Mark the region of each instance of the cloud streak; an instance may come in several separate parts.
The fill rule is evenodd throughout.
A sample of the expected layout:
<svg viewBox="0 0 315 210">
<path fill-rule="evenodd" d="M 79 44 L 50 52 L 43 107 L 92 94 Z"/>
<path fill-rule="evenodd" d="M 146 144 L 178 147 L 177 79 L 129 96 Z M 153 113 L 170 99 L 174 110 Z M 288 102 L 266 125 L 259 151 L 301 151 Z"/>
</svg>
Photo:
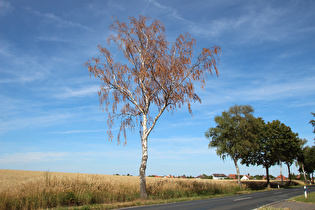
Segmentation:
<svg viewBox="0 0 315 210">
<path fill-rule="evenodd" d="M 8 154 L 4 154 L 4 157 L 0 158 L 0 164 L 20 163 L 30 163 L 39 162 L 56 161 L 60 160 L 68 155 L 68 153 L 60 152 L 28 152 L 26 153 L 20 153 Z"/>
<path fill-rule="evenodd" d="M 5 0 L 0 0 L 0 12 L 1 10 L 0 14 L 0 18 L 2 16 L 6 16 L 13 8 L 9 2 Z"/>
<path fill-rule="evenodd" d="M 272 78 L 268 76 L 262 77 L 258 79 L 258 76 L 256 79 L 249 76 L 242 79 L 249 81 L 248 83 L 244 82 L 240 85 L 237 81 L 241 79 L 237 77 L 221 79 L 220 86 L 216 86 L 215 84 L 209 84 L 209 87 L 207 86 L 205 91 L 201 91 L 200 94 L 202 100 L 201 104 L 197 103 L 192 106 L 197 108 L 203 106 L 226 103 L 230 102 L 239 101 L 253 102 L 258 101 L 274 101 L 287 99 L 294 98 L 298 98 L 310 96 L 314 94 L 315 86 L 315 82 L 314 84 L 315 77 L 311 77 L 289 78 L 293 75 L 291 75 L 287 78 L 280 74 L 272 76 Z"/>
<path fill-rule="evenodd" d="M 100 88 L 99 85 L 92 85 L 90 86 L 86 86 L 81 88 L 75 89 L 67 87 L 63 89 L 58 93 L 54 95 L 57 98 L 65 98 L 82 97 L 92 95 L 93 95 L 97 96 L 97 92 L 98 92 Z"/>
<path fill-rule="evenodd" d="M 73 115 L 68 113 L 51 113 L 47 114 L 43 114 L 38 116 L 24 117 L 11 118 L 8 120 L 4 120 L 0 119 L 0 133 L 6 132 L 10 130 L 13 130 L 25 128 L 33 128 L 44 127 L 48 127 L 55 124 L 61 124 L 61 122 L 65 123 L 65 120 L 71 118 L 69 117 L 73 117 Z"/>
<path fill-rule="evenodd" d="M 59 132 L 61 131 L 55 132 L 52 133 L 59 134 L 71 134 L 86 133 L 91 133 L 104 132 L 104 131 L 103 129 L 99 129 L 97 130 L 73 130 L 65 131 Z"/>
<path fill-rule="evenodd" d="M 14 49 L 10 51 L 6 48 L 0 53 L 3 55 L 2 60 L 2 63 L 6 65 L 0 70 L 3 75 L 0 81 L 0 83 L 19 83 L 23 84 L 45 79 L 50 73 L 50 68 L 44 60 L 40 62 L 38 57 L 28 54 L 23 54 L 14 51 L 16 50 L 11 46 Z"/>
<path fill-rule="evenodd" d="M 253 90 L 243 90 L 235 93 L 235 97 L 239 97 L 242 96 L 248 100 L 276 100 L 293 97 L 307 95 L 314 93 L 315 87 L 315 82 L 314 84 L 315 77 L 311 78 L 308 78 L 302 81 L 295 81 L 282 84 L 276 84 L 266 85 L 256 88 L 251 89 Z"/>
<path fill-rule="evenodd" d="M 203 36 L 209 38 L 221 39 L 221 37 L 233 34 L 233 39 L 228 41 L 240 44 L 256 42 L 270 41 L 277 42 L 282 41 L 288 37 L 292 37 L 301 30 L 304 32 L 305 30 L 314 31 L 313 27 L 308 27 L 304 28 L 304 26 L 300 24 L 302 18 L 305 14 L 297 12 L 293 17 L 292 13 L 292 4 L 286 4 L 281 7 L 272 7 L 266 2 L 252 2 L 246 4 L 239 9 L 244 12 L 233 15 L 233 10 L 231 16 L 224 16 L 212 17 L 210 14 L 207 21 L 199 21 L 197 22 L 186 18 L 176 9 L 169 6 L 166 6 L 157 1 L 152 0 L 152 5 L 160 9 L 162 13 L 165 13 L 175 20 L 179 21 L 182 25 L 186 26 L 190 33 L 199 36 Z M 221 4 L 216 7 L 222 7 L 226 6 L 227 8 L 233 4 L 233 2 L 228 2 L 227 5 Z M 232 5 L 236 7 L 240 5 Z"/>
<path fill-rule="evenodd" d="M 33 9 L 29 7 L 27 7 L 26 10 L 42 18 L 48 23 L 50 23 L 60 28 L 76 28 L 83 29 L 88 31 L 92 31 L 90 28 L 77 22 L 69 21 L 62 18 L 54 14 L 50 13 L 43 13 L 39 11 Z"/>
</svg>

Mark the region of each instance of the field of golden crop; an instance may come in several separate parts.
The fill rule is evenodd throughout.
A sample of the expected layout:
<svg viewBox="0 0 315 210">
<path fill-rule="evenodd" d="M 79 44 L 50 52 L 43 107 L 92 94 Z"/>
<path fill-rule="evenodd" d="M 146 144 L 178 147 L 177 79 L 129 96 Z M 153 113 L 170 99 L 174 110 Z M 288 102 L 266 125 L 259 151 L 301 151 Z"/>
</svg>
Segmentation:
<svg viewBox="0 0 315 210">
<path fill-rule="evenodd" d="M 48 208 L 64 206 L 78 206 L 96 204 L 107 204 L 132 201 L 139 199 L 139 177 L 127 176 L 98 175 L 90 174 L 68 173 L 47 172 L 12 170 L 0 170 L 0 209 L 29 209 Z M 147 177 L 147 187 L 149 199 L 166 199 L 187 197 L 200 196 L 207 196 L 223 194 L 235 194 L 239 192 L 239 188 L 235 180 L 230 180 L 221 181 L 211 180 L 181 179 L 177 178 L 173 179 L 155 178 Z"/>
</svg>

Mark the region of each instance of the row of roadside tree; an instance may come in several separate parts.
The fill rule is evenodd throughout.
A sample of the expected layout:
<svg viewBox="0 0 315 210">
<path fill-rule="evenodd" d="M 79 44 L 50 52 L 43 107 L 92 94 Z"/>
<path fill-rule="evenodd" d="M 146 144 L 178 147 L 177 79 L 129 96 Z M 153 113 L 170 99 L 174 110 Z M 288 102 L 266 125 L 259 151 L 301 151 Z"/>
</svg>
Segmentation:
<svg viewBox="0 0 315 210">
<path fill-rule="evenodd" d="M 214 119 L 216 126 L 208 129 L 205 133 L 206 138 L 210 139 L 209 148 L 216 148 L 217 155 L 218 155 L 223 159 L 230 157 L 233 161 L 235 165 L 238 178 L 238 183 L 241 188 L 240 173 L 238 163 L 244 164 L 248 166 L 251 165 L 263 166 L 266 170 L 267 186 L 270 187 L 270 183 L 269 168 L 274 165 L 282 163 L 286 164 L 288 168 L 289 176 L 291 183 L 290 168 L 295 161 L 298 165 L 300 171 L 304 173 L 304 178 L 306 181 L 306 173 L 313 176 L 313 173 L 315 169 L 315 147 L 304 146 L 307 142 L 307 140 L 298 137 L 298 133 L 294 133 L 291 128 L 278 120 L 274 120 L 271 122 L 266 122 L 260 117 L 253 117 L 254 110 L 252 106 L 248 105 L 234 105 L 227 111 L 223 111 L 221 115 L 215 117 Z M 313 119 L 310 123 L 314 126 Z"/>
</svg>

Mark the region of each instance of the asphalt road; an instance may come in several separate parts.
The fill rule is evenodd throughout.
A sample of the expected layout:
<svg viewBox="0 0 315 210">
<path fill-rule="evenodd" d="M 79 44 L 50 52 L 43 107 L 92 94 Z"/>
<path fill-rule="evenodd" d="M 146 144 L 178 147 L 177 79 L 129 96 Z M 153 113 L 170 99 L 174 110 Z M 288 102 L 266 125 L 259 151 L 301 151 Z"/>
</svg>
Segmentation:
<svg viewBox="0 0 315 210">
<path fill-rule="evenodd" d="M 250 210 L 258 208 L 262 206 L 294 197 L 300 195 L 304 195 L 304 190 L 302 186 L 298 188 L 294 188 L 275 190 L 264 192 L 260 192 L 242 195 L 216 198 L 203 200 L 182 202 L 176 203 L 158 205 L 135 207 L 131 207 L 126 209 L 138 210 L 142 210 L 146 209 L 153 210 L 169 210 L 173 209 L 188 210 L 204 210 L 208 209 L 217 210 L 215 209 L 226 210 L 230 209 L 237 210 Z M 315 192 L 315 186 L 308 186 L 308 192 Z"/>
</svg>

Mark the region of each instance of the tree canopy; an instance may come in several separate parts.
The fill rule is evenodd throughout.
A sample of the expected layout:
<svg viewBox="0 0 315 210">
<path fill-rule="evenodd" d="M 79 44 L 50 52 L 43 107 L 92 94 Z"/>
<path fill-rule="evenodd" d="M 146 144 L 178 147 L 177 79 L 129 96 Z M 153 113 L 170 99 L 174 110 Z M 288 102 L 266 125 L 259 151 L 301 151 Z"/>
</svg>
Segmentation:
<svg viewBox="0 0 315 210">
<path fill-rule="evenodd" d="M 266 123 L 262 118 L 257 118 L 258 126 L 258 130 L 257 137 L 255 143 L 256 146 L 251 147 L 253 150 L 248 150 L 246 154 L 246 158 L 242 158 L 242 164 L 250 165 L 262 165 L 266 169 L 267 185 L 270 186 L 269 172 L 269 168 L 274 165 L 283 161 L 287 164 L 290 173 L 290 166 L 292 165 L 293 161 L 297 159 L 300 152 L 300 146 L 301 144 L 297 133 L 292 132 L 291 128 L 282 123 L 278 120 L 274 120 L 271 122 Z"/>
<path fill-rule="evenodd" d="M 266 169 L 267 185 L 270 188 L 270 183 L 269 168 L 274 165 L 279 164 L 283 162 L 287 165 L 290 179 L 291 182 L 291 176 L 290 167 L 296 159 L 303 170 L 313 174 L 314 169 L 313 165 L 314 161 L 309 154 L 313 154 L 313 150 L 304 149 L 302 153 L 303 146 L 307 141 L 299 138 L 297 133 L 294 133 L 291 128 L 278 120 L 274 120 L 266 123 L 261 117 L 255 118 L 253 115 L 254 110 L 252 106 L 248 105 L 235 105 L 230 107 L 228 111 L 223 111 L 221 115 L 216 116 L 214 119 L 216 126 L 214 127 L 210 127 L 205 133 L 206 138 L 210 139 L 209 148 L 216 148 L 216 153 L 223 159 L 230 157 L 234 162 L 238 176 L 239 187 L 241 184 L 239 174 L 239 168 L 237 163 L 240 159 L 241 164 L 262 166 Z"/>
<path fill-rule="evenodd" d="M 258 133 L 257 138 L 255 143 L 256 147 L 252 147 L 252 149 L 247 151 L 246 156 L 247 157 L 242 159 L 242 164 L 250 165 L 262 165 L 266 170 L 267 183 L 268 187 L 270 185 L 269 174 L 269 167 L 276 164 L 278 161 L 276 153 L 275 141 L 273 141 L 274 137 L 273 136 L 273 132 L 272 130 L 273 124 L 270 123 L 266 124 L 262 118 L 257 118 L 258 126 Z"/>
<path fill-rule="evenodd" d="M 302 158 L 300 160 L 300 168 L 299 170 L 301 171 L 305 170 L 306 173 L 310 175 L 312 174 L 313 179 L 311 180 L 314 180 L 314 178 L 313 174 L 315 170 L 315 146 L 309 147 L 311 146 L 307 146 L 303 148 L 302 153 Z"/>
<path fill-rule="evenodd" d="M 290 168 L 294 161 L 298 159 L 299 154 L 303 151 L 301 149 L 302 141 L 301 143 L 302 140 L 298 138 L 298 134 L 293 132 L 289 126 L 287 126 L 279 121 L 276 121 L 278 126 L 274 127 L 274 129 L 277 134 L 273 134 L 277 139 L 275 142 L 277 150 L 277 153 L 279 157 L 279 162 L 283 162 L 287 165 L 290 182 L 291 182 L 291 173 Z"/>
<path fill-rule="evenodd" d="M 235 105 L 230 107 L 228 111 L 223 111 L 221 116 L 216 116 L 214 120 L 217 125 L 215 127 L 209 128 L 205 134 L 206 138 L 210 139 L 209 147 L 216 147 L 216 153 L 223 159 L 229 156 L 234 162 L 236 169 L 238 177 L 238 181 L 240 188 L 241 186 L 239 168 L 237 164 L 238 160 L 242 159 L 245 151 L 252 147 L 252 143 L 255 138 L 255 119 L 253 115 L 254 110 L 252 106 L 248 105 Z"/>
<path fill-rule="evenodd" d="M 195 85 L 199 83 L 204 89 L 207 75 L 218 74 L 217 64 L 218 60 L 218 56 L 221 52 L 220 47 L 216 46 L 209 48 L 203 48 L 199 54 L 195 57 L 193 55 L 196 40 L 187 33 L 179 35 L 175 42 L 171 43 L 167 41 L 166 37 L 164 24 L 157 20 L 152 20 L 149 18 L 140 15 L 138 19 L 131 17 L 129 19 L 129 24 L 115 20 L 110 27 L 114 32 L 107 38 L 108 44 L 114 43 L 125 58 L 125 63 L 114 60 L 115 56 L 107 48 L 100 45 L 98 46 L 101 56 L 87 61 L 85 65 L 88 67 L 89 72 L 100 80 L 101 84 L 99 94 L 100 103 L 108 115 L 108 136 L 111 141 L 113 137 L 112 128 L 116 119 L 121 124 L 117 138 L 119 144 L 121 132 L 124 136 L 126 144 L 127 140 L 126 135 L 126 129 L 134 130 L 137 125 L 139 126 L 142 148 L 142 159 L 140 169 L 140 193 L 142 198 L 147 198 L 145 179 L 145 173 L 148 155 L 147 154 L 147 140 L 157 121 L 165 110 L 170 111 L 176 110 L 186 104 L 190 113 L 192 113 L 191 107 L 191 103 L 196 102 L 201 102 L 200 97 L 196 94 Z"/>
</svg>

